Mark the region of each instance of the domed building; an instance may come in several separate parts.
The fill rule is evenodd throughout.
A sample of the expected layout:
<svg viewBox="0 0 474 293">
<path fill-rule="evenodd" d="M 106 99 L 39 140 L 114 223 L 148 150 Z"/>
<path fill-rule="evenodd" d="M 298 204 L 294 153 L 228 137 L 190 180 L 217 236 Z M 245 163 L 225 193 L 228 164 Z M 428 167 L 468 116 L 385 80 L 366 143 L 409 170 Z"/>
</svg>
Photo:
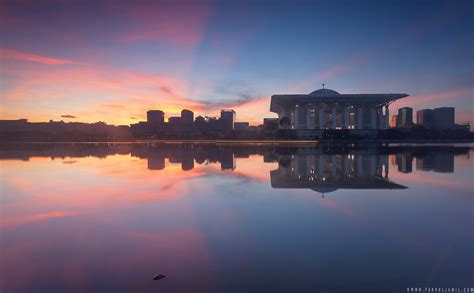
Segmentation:
<svg viewBox="0 0 474 293">
<path fill-rule="evenodd" d="M 408 96 L 408 94 L 401 93 L 399 94 L 342 94 L 336 91 L 324 87 L 308 94 L 278 94 L 271 97 L 270 111 L 278 114 L 278 125 L 280 129 L 294 129 L 300 137 L 308 137 L 320 135 L 324 129 L 348 129 L 355 134 L 376 134 L 377 130 L 389 128 L 389 105 L 394 101 Z"/>
</svg>

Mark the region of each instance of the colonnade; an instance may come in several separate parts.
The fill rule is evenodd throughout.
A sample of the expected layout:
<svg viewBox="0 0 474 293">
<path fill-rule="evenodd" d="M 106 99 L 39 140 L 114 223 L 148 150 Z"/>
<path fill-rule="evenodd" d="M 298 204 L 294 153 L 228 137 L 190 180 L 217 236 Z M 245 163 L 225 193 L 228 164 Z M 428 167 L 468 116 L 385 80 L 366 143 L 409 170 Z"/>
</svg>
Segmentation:
<svg viewBox="0 0 474 293">
<path fill-rule="evenodd" d="M 388 104 L 374 104 L 352 103 L 329 103 L 325 102 L 317 103 L 311 103 L 291 105 L 282 108 L 279 114 L 280 119 L 285 116 L 290 118 L 291 122 L 291 128 L 296 129 L 323 129 L 327 128 L 334 129 L 385 129 L 389 128 L 389 109 Z"/>
</svg>

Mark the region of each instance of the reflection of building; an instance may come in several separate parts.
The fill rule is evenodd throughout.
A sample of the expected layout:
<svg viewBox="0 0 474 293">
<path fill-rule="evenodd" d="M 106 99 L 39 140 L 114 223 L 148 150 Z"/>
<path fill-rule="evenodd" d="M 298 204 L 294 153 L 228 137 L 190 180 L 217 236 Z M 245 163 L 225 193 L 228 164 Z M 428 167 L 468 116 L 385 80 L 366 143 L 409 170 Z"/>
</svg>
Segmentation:
<svg viewBox="0 0 474 293">
<path fill-rule="evenodd" d="M 411 154 L 407 153 L 397 153 L 396 156 L 396 163 L 398 167 L 398 171 L 402 173 L 411 173 L 412 171 L 412 162 L 413 158 Z"/>
<path fill-rule="evenodd" d="M 221 170 L 233 170 L 236 168 L 236 164 L 233 150 L 229 148 L 224 149 L 220 150 L 220 154 Z"/>
<path fill-rule="evenodd" d="M 0 160 L 6 160 L 17 159 L 26 161 L 33 157 L 63 158 L 67 157 L 74 158 L 92 157 L 104 158 L 110 155 L 125 155 L 147 160 L 148 170 L 163 170 L 166 166 L 165 162 L 181 164 L 181 169 L 185 171 L 193 169 L 196 164 L 207 164 L 220 163 L 221 170 L 234 170 L 236 166 L 236 158 L 247 158 L 257 154 L 262 157 L 265 163 L 279 162 L 280 167 L 278 172 L 288 171 L 288 176 L 296 176 L 303 179 L 320 180 L 334 183 L 334 179 L 343 179 L 348 183 L 354 183 L 355 178 L 367 180 L 367 184 L 373 181 L 373 177 L 387 179 L 389 169 L 387 163 L 388 155 L 393 165 L 397 165 L 400 172 L 410 172 L 413 158 L 416 158 L 416 170 L 431 170 L 437 172 L 454 172 L 454 156 L 469 156 L 470 147 L 440 146 L 419 146 L 369 147 L 365 145 L 357 146 L 323 145 L 307 147 L 278 145 L 231 145 L 181 143 L 177 144 L 165 143 L 79 143 L 57 143 L 21 144 L 9 143 L 0 145 Z"/>
<path fill-rule="evenodd" d="M 341 189 L 401 189 L 406 187 L 391 182 L 388 178 L 389 167 L 388 160 L 388 155 L 380 155 L 367 153 L 329 154 L 315 152 L 311 154 L 300 154 L 280 156 L 278 170 L 271 171 L 271 185 L 275 188 L 307 188 L 321 193 L 325 193 Z"/>
<path fill-rule="evenodd" d="M 296 129 L 297 133 L 303 135 L 307 133 L 308 135 L 319 132 L 323 129 L 345 129 L 366 130 L 385 129 L 389 127 L 389 104 L 393 101 L 408 96 L 407 94 L 340 94 L 333 90 L 323 88 L 308 94 L 284 95 L 273 95 L 271 99 L 270 111 L 278 114 L 279 124 L 279 128 L 290 129 Z"/>
<path fill-rule="evenodd" d="M 423 171 L 431 171 L 443 173 L 450 173 L 454 172 L 454 154 L 446 152 L 438 153 L 429 153 L 421 157 L 416 157 L 416 169 Z"/>
<path fill-rule="evenodd" d="M 165 157 L 160 154 L 161 153 L 157 153 L 148 157 L 148 169 L 151 170 L 161 170 L 165 168 Z"/>
</svg>

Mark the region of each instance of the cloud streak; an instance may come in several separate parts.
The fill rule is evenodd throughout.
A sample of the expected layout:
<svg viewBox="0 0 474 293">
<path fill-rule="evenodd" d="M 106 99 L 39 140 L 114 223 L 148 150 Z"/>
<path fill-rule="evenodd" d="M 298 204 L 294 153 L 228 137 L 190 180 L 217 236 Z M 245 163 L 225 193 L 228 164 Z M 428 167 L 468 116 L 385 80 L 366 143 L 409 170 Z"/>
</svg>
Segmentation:
<svg viewBox="0 0 474 293">
<path fill-rule="evenodd" d="M 71 60 L 56 58 L 42 56 L 30 53 L 27 53 L 8 49 L 0 48 L 0 56 L 1 58 L 18 60 L 21 61 L 31 62 L 49 65 L 59 65 L 76 64 L 78 63 Z"/>
</svg>

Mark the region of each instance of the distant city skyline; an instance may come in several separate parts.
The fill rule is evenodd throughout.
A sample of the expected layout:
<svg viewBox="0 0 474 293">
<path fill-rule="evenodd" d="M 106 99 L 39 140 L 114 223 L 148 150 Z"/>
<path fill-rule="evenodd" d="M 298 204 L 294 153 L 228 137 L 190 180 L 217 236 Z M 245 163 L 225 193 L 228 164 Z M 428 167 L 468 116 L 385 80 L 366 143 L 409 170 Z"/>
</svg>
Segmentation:
<svg viewBox="0 0 474 293">
<path fill-rule="evenodd" d="M 341 93 L 361 93 L 406 92 L 411 96 L 391 104 L 390 111 L 395 114 L 399 108 L 412 107 L 414 111 L 444 107 L 456 107 L 456 123 L 474 122 L 474 66 L 474 36 L 473 31 L 474 5 L 472 1 L 328 1 L 318 3 L 281 1 L 266 6 L 264 2 L 240 4 L 230 1 L 206 1 L 177 3 L 110 1 L 85 2 L 37 1 L 5 2 L 0 3 L 0 119 L 15 119 L 26 118 L 33 122 L 55 120 L 87 122 L 103 121 L 115 125 L 128 125 L 146 120 L 146 111 L 155 109 L 165 111 L 165 122 L 170 117 L 179 116 L 181 109 L 190 109 L 196 116 L 218 116 L 221 109 L 234 109 L 238 114 L 235 121 L 259 125 L 263 118 L 277 117 L 269 108 L 271 94 L 307 94 L 321 87 L 322 82 Z"/>
</svg>

